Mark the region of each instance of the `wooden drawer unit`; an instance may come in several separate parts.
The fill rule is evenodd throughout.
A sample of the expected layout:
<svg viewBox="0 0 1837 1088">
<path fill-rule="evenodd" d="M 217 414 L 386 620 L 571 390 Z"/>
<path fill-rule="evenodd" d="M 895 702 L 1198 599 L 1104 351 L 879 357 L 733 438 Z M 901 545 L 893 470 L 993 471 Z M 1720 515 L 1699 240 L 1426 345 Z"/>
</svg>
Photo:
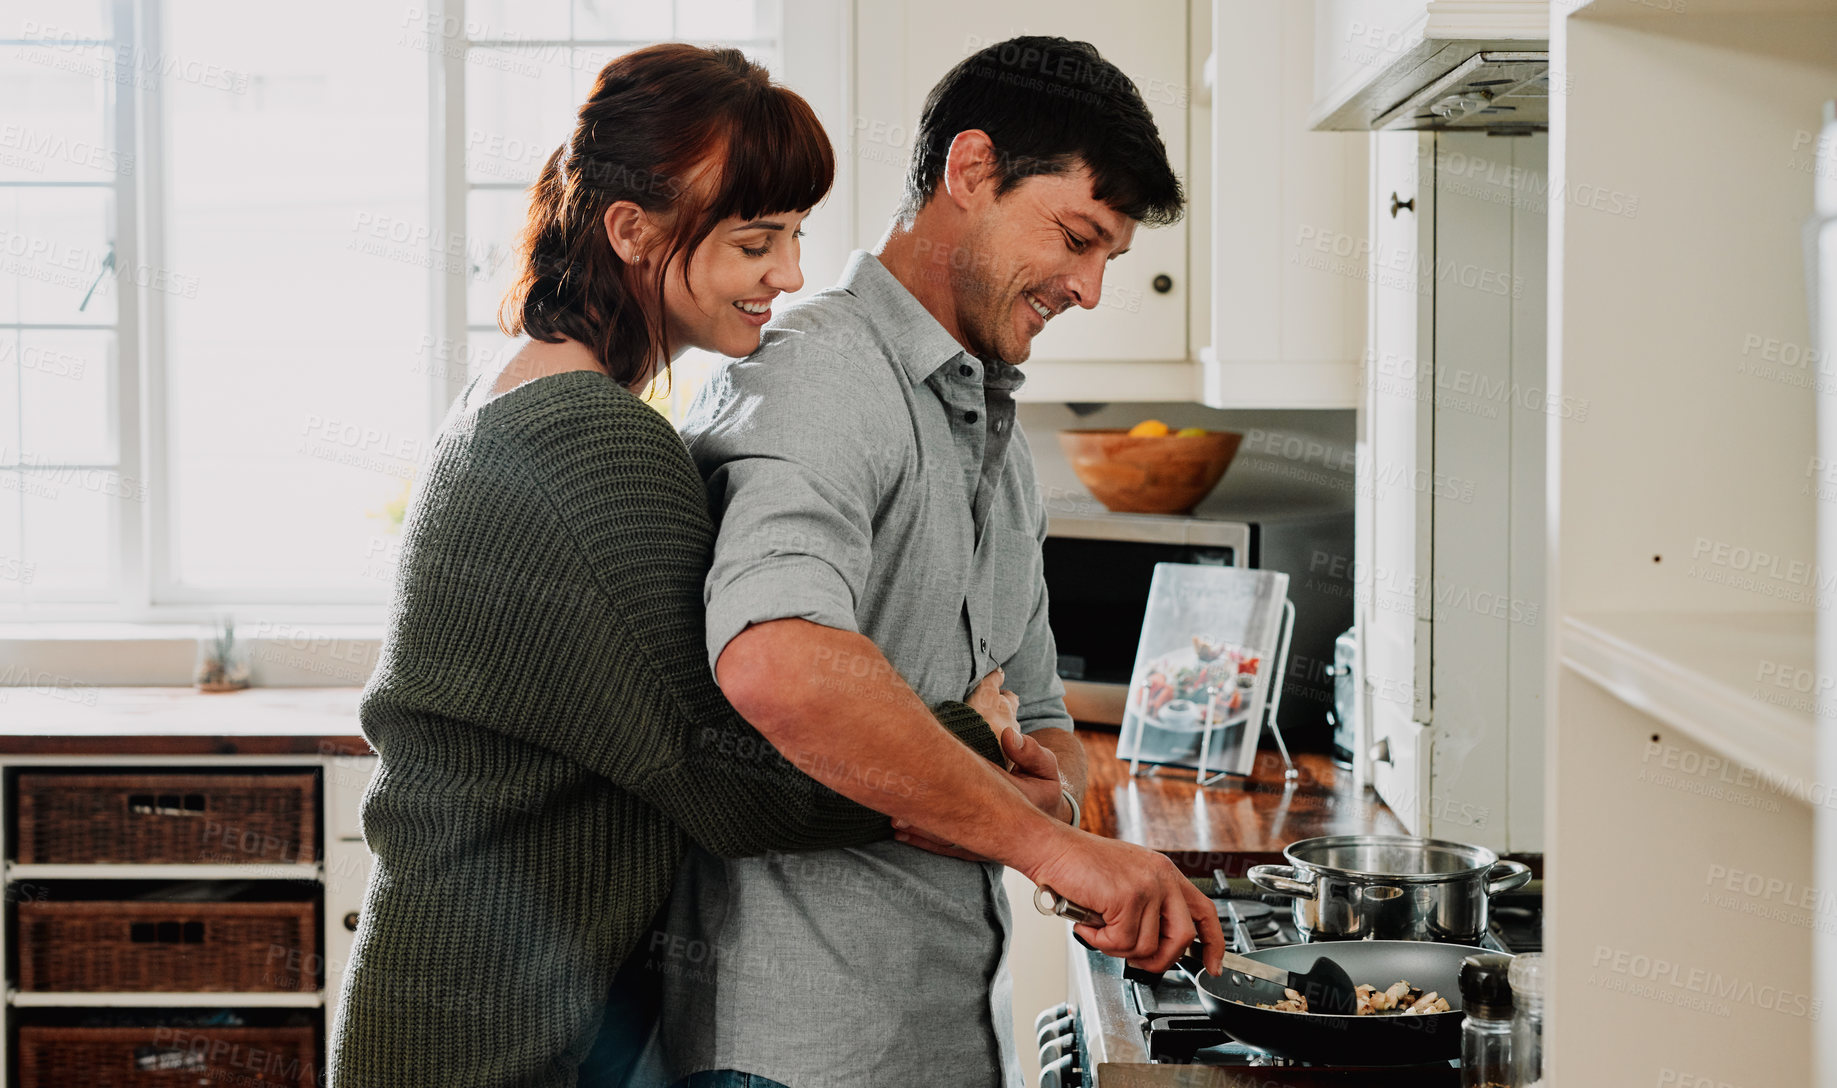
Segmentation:
<svg viewBox="0 0 1837 1088">
<path fill-rule="evenodd" d="M 313 863 L 318 852 L 317 775 L 311 771 L 238 774 L 162 773 L 140 774 L 74 773 L 20 773 L 17 778 L 18 814 L 17 860 L 23 864 L 246 864 Z"/>
<path fill-rule="evenodd" d="M 307 1088 L 318 1084 L 315 1029 L 308 1025 L 268 1027 L 92 1027 L 22 1026 L 18 1033 L 18 1067 L 20 1088 L 194 1088 L 199 1084 Z"/>
<path fill-rule="evenodd" d="M 132 900 L 102 901 L 45 899 L 17 903 L 19 990 L 26 992 L 312 992 L 319 989 L 318 909 L 313 901 L 249 902 Z"/>
</svg>

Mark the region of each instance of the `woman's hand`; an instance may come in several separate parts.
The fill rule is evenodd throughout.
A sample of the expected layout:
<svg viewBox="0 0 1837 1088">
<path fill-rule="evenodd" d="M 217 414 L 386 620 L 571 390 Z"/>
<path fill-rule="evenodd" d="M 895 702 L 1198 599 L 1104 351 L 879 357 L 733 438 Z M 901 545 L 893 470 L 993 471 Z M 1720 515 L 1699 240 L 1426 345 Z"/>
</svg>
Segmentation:
<svg viewBox="0 0 1837 1088">
<path fill-rule="evenodd" d="M 1006 754 L 1008 750 L 1003 734 L 1010 730 L 1018 732 L 1018 697 L 1015 693 L 1002 689 L 1001 685 L 1005 678 L 1005 672 L 998 666 L 981 680 L 965 701 L 987 720 L 998 744 Z"/>
</svg>

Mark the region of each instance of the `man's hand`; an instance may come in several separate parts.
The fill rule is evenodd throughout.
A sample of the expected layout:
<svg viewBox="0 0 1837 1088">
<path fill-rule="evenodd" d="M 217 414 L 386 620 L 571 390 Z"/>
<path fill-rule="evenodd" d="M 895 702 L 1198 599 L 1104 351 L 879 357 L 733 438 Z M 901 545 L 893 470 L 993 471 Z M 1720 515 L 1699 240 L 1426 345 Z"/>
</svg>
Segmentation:
<svg viewBox="0 0 1837 1088">
<path fill-rule="evenodd" d="M 1204 944 L 1203 960 L 1214 976 L 1222 971 L 1222 953 L 1227 949 L 1214 904 L 1177 870 L 1167 856 L 1141 847 L 1074 831 L 1065 838 L 1065 849 L 1026 875 L 1037 884 L 1049 886 L 1063 897 L 1104 916 L 1103 925 L 1076 924 L 1074 931 L 1095 949 L 1153 971 L 1164 971 L 1183 955 L 1197 934 Z"/>
<path fill-rule="evenodd" d="M 1007 778 L 1035 807 L 1061 821 L 1069 820 L 1070 812 L 1063 795 L 1057 759 L 1051 751 L 1016 729 L 1008 729 L 1001 734 L 1003 752 L 1012 767 Z M 910 826 L 907 821 L 894 820 L 896 840 L 942 855 L 976 861 L 992 860 L 930 836 Z"/>
</svg>

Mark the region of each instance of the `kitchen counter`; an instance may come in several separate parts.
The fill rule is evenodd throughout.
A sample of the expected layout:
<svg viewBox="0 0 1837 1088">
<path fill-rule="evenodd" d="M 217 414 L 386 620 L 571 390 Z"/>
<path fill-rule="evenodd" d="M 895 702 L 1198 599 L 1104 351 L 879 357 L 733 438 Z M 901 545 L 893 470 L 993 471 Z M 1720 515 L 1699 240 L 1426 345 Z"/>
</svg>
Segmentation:
<svg viewBox="0 0 1837 1088">
<path fill-rule="evenodd" d="M 1281 851 L 1296 840 L 1333 834 L 1406 834 L 1402 824 L 1370 789 L 1355 794 L 1350 773 L 1337 769 L 1328 756 L 1311 753 L 1294 756 L 1301 775 L 1292 783 L 1283 781 L 1281 757 L 1273 751 L 1259 751 L 1252 776 L 1199 789 L 1190 770 L 1168 769 L 1154 775 L 1131 778 L 1127 762 L 1116 758 L 1117 733 L 1079 728 L 1090 767 L 1090 778 L 1083 805 L 1083 828 L 1094 833 L 1143 845 L 1167 853 L 1189 875 L 1210 876 L 1216 868 L 1238 877 L 1252 864 L 1281 861 Z"/>
<path fill-rule="evenodd" d="M 0 687 L 0 755 L 110 756 L 171 755 L 369 755 L 372 751 L 360 731 L 357 713 L 360 688 L 252 688 L 230 693 L 204 694 L 185 687 L 40 687 Z"/>
</svg>

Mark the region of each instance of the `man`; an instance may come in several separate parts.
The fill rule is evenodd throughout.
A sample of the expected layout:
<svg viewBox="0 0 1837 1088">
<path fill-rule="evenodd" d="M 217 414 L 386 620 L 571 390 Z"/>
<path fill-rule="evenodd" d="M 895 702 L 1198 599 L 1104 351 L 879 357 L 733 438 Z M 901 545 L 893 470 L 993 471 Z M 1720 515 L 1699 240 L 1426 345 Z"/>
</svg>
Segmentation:
<svg viewBox="0 0 1837 1088">
<path fill-rule="evenodd" d="M 812 854 L 728 861 L 697 854 L 685 866 L 651 961 L 664 977 L 662 1031 L 671 1074 L 693 1085 L 1021 1085 L 1013 1042 L 1001 862 L 1104 914 L 1105 925 L 1078 929 L 1096 948 L 1165 967 L 1199 931 L 1221 943 L 1212 909 L 1162 856 L 1071 830 L 1086 771 L 1058 681 L 1039 552 L 1046 518 L 1013 399 L 1033 336 L 1072 306 L 1097 306 L 1106 262 L 1128 250 L 1137 226 L 1177 220 L 1183 197 L 1149 113 L 1133 85 L 1087 43 L 1024 37 L 986 48 L 947 73 L 924 105 L 903 208 L 875 254 L 856 253 L 840 285 L 785 313 L 752 356 L 719 370 L 691 412 L 683 433 L 707 480 L 720 532 L 707 590 L 709 657 L 728 699 L 789 758 L 834 789 L 893 816 L 902 841 Z M 1004 738 L 1016 771 L 1005 777 L 931 722 L 925 703 L 960 697 L 990 670 L 1003 669 L 1023 733 Z"/>
</svg>

